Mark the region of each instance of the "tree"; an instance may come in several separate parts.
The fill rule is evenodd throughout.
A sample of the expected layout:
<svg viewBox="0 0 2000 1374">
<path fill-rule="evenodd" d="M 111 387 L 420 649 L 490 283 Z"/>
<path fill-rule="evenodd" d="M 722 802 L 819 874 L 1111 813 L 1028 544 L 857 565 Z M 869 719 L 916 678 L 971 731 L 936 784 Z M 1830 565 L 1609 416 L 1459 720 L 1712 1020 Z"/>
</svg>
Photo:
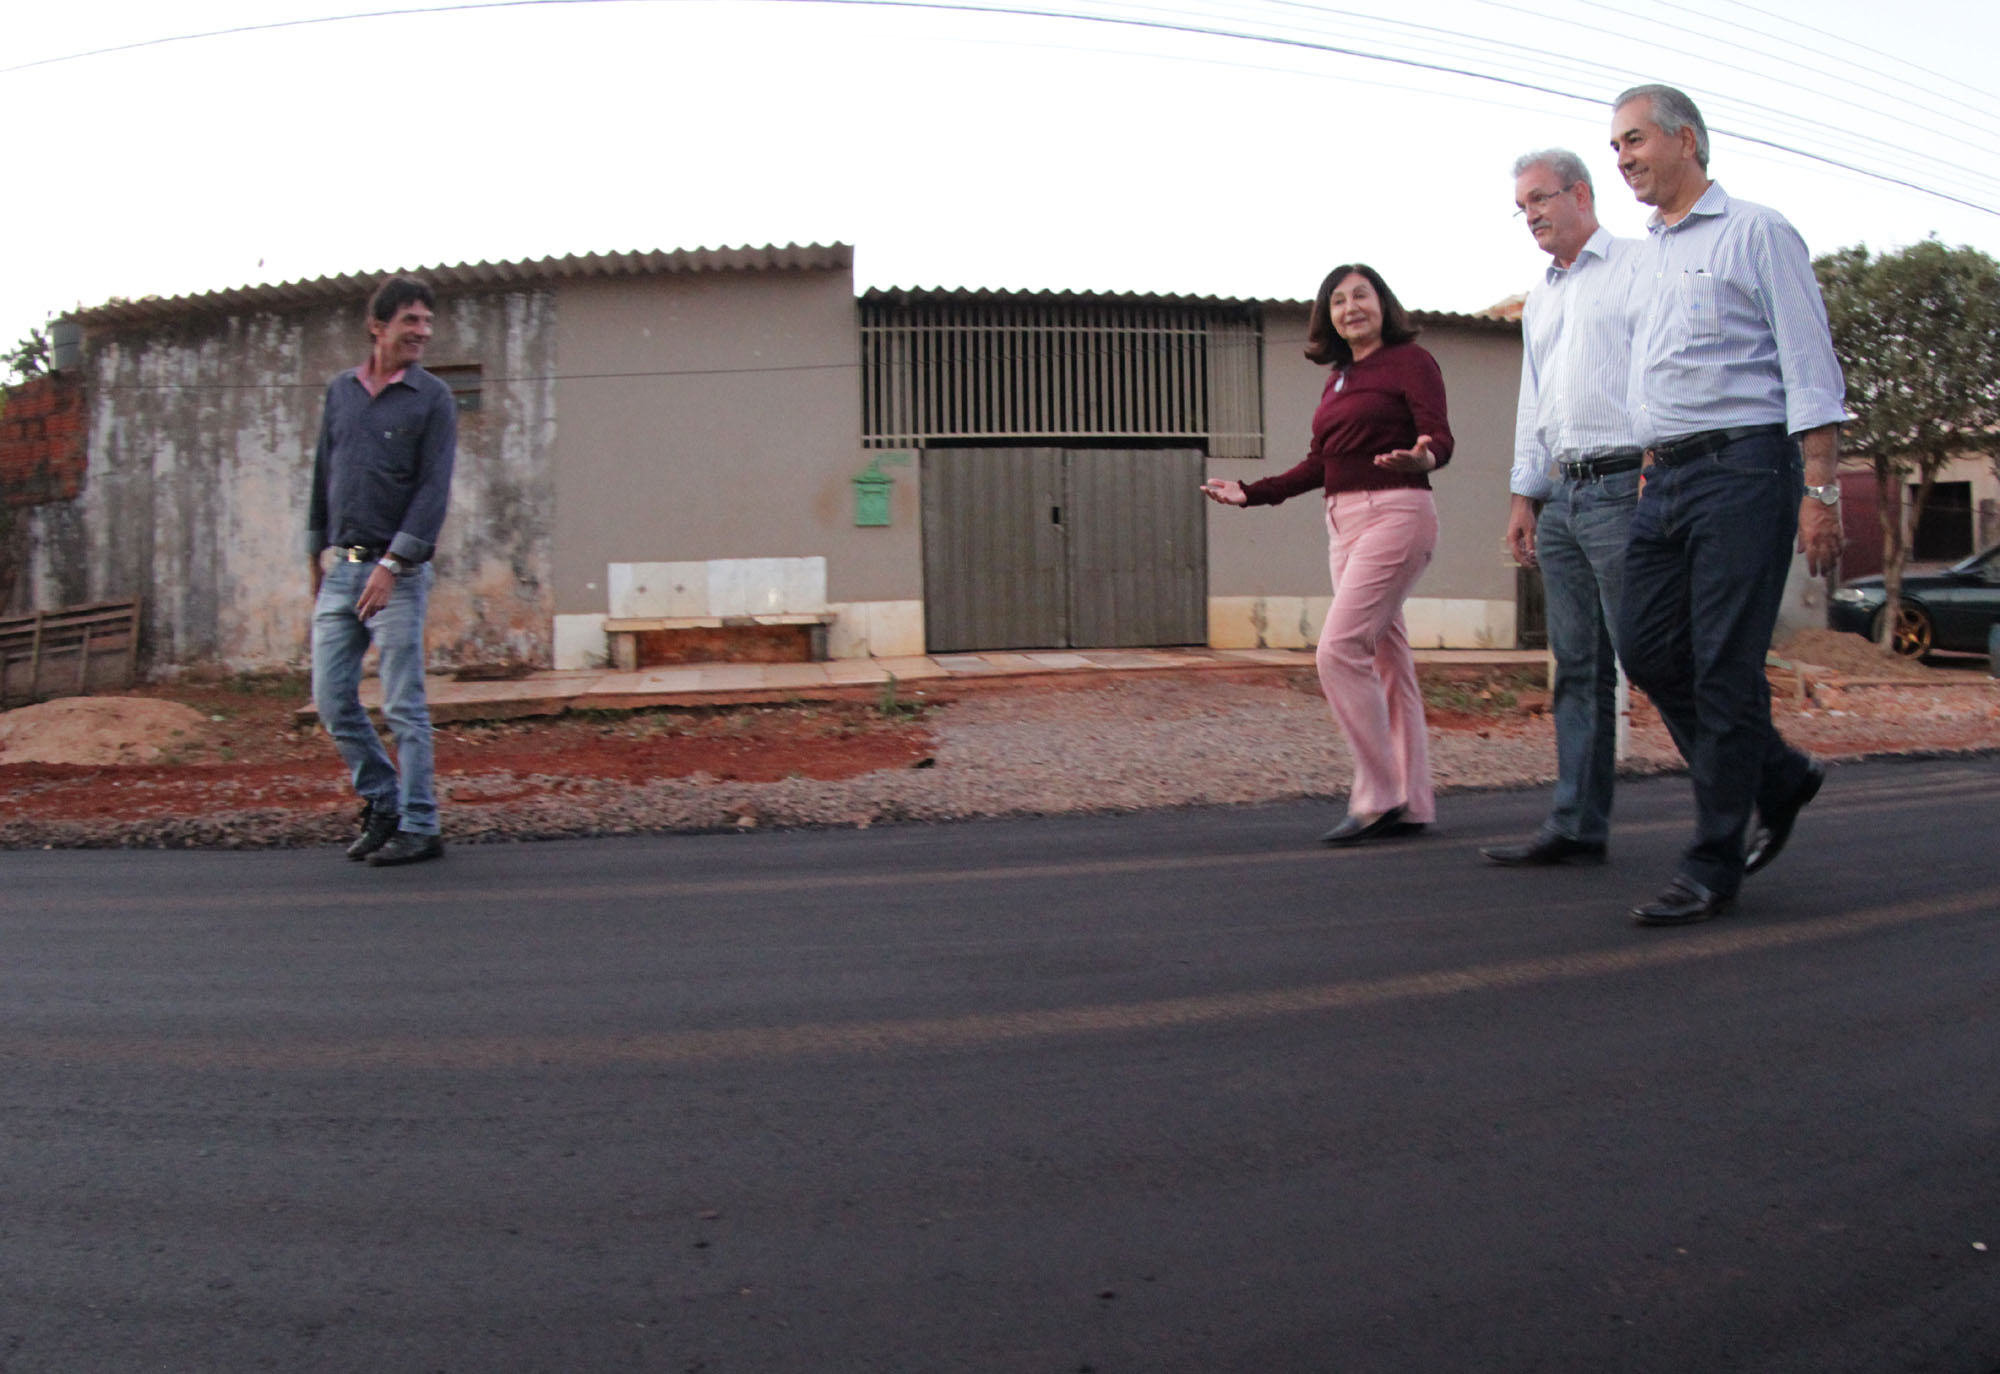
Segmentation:
<svg viewBox="0 0 2000 1374">
<path fill-rule="evenodd" d="M 1836 351 L 1846 376 L 1846 404 L 1854 419 L 1842 428 L 1842 451 L 1871 461 L 1876 478 L 1884 542 L 1885 607 L 1898 607 L 1907 548 L 1897 491 L 1913 475 L 1918 485 L 1909 527 L 1920 519 L 1938 472 L 1954 457 L 1975 454 L 2000 455 L 2000 264 L 1976 248 L 1948 248 L 1933 239 L 1872 257 L 1865 245 L 1839 250 L 1815 260 Z M 1896 616 L 1884 613 L 1881 643 L 1889 650 Z"/>
<path fill-rule="evenodd" d="M 46 329 L 36 326 L 11 349 L 0 353 L 0 366 L 5 368 L 5 379 L 8 384 L 15 384 L 48 372 L 50 368 L 50 348 Z"/>
</svg>

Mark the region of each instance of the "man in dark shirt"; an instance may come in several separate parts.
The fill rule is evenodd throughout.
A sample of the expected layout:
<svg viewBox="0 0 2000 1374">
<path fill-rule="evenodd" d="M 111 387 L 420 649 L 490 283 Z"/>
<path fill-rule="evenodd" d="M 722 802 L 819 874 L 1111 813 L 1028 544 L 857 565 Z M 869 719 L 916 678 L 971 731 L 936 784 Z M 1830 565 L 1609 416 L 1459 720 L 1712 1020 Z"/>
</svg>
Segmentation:
<svg viewBox="0 0 2000 1374">
<path fill-rule="evenodd" d="M 313 693 L 317 712 L 347 765 L 364 804 L 360 833 L 346 857 L 388 867 L 442 856 L 434 789 L 431 729 L 425 692 L 425 618 L 436 542 L 446 513 L 455 454 L 456 406 L 448 386 L 418 366 L 432 332 L 436 297 L 427 282 L 394 276 L 380 286 L 369 305 L 370 357 L 361 366 L 341 373 L 328 386 L 314 464 L 307 538 L 315 603 L 312 632 Z M 358 695 L 363 659 L 372 641 L 380 650 L 381 709 L 396 742 L 396 764 L 392 764 Z M 328 547 L 335 553 L 330 571 L 322 563 Z"/>
</svg>

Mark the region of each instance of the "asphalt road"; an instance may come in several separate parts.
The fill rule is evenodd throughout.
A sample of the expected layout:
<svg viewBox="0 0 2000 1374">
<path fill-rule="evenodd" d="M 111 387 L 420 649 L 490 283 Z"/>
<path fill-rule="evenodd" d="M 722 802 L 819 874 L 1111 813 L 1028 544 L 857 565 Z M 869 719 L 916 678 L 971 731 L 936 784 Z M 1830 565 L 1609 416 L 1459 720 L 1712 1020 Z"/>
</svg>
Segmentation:
<svg viewBox="0 0 2000 1374">
<path fill-rule="evenodd" d="M 1541 793 L 1447 796 L 1438 834 L 1345 854 L 1317 848 L 1325 808 L 1294 806 L 950 826 L 470 847 L 415 870 L 366 870 L 336 853 L 0 853 L 0 1371 L 784 1371 L 1966 1371 L 2000 1371 L 2000 758 L 1843 767 L 1735 915 L 1694 930 L 1639 930 L 1622 913 L 1666 877 L 1689 820 L 1683 779 L 1628 784 L 1608 868 L 1523 874 L 1480 866 L 1474 848 L 1533 828 Z"/>
</svg>

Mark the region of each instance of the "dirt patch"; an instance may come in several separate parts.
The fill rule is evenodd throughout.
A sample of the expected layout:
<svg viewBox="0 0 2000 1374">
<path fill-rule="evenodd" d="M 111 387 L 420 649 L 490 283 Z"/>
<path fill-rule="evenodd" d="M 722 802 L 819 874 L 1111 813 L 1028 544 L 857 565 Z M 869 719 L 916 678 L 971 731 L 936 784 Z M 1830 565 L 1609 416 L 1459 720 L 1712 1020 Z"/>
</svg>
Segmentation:
<svg viewBox="0 0 2000 1374">
<path fill-rule="evenodd" d="M 1799 631 L 1773 647 L 1776 655 L 1789 661 L 1815 666 L 1845 677 L 1933 682 L 1963 674 L 1972 666 L 1979 666 L 1976 659 L 1929 663 L 1883 652 L 1862 635 L 1821 628 Z"/>
<path fill-rule="evenodd" d="M 119 765 L 154 764 L 196 744 L 204 738 L 211 719 L 195 708 L 175 701 L 125 697 L 72 697 L 35 704 L 0 713 L 0 765 L 72 764 L 85 765 Z"/>
</svg>

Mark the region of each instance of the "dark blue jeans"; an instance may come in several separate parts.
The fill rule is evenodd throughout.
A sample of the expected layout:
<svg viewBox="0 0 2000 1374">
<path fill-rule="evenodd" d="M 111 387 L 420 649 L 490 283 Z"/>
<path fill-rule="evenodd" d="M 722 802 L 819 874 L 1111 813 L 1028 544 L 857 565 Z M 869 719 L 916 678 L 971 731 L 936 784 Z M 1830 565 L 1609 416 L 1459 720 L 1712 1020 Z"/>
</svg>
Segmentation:
<svg viewBox="0 0 2000 1374">
<path fill-rule="evenodd" d="M 1804 471 L 1798 444 L 1788 437 L 1764 436 L 1736 442 L 1719 452 L 1674 467 L 1651 467 L 1632 522 L 1617 640 L 1628 674 L 1659 710 L 1691 772 L 1697 812 L 1696 838 L 1681 860 L 1681 873 L 1719 895 L 1732 896 L 1742 881 L 1746 831 L 1754 810 L 1785 802 L 1803 782 L 1810 760 L 1784 742 L 1772 724 L 1765 664 L 1794 547 Z"/>
<path fill-rule="evenodd" d="M 1556 663 L 1552 706 L 1558 754 L 1558 778 L 1546 829 L 1576 841 L 1599 844 L 1607 840 L 1615 776 L 1617 662 L 1614 649 L 1629 533 L 1637 498 L 1638 472 L 1630 471 L 1597 478 L 1561 481 L 1537 521 L 1536 548 L 1543 579 L 1549 647 Z"/>
</svg>

